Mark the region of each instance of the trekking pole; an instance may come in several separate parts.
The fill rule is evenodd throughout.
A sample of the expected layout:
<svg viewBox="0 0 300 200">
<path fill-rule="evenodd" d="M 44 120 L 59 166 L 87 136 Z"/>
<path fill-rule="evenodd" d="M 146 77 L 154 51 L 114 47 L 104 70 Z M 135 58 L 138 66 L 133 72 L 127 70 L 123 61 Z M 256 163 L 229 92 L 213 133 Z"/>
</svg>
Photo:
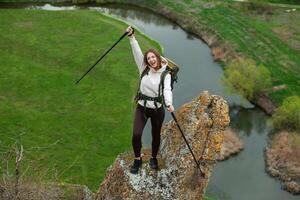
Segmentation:
<svg viewBox="0 0 300 200">
<path fill-rule="evenodd" d="M 202 176 L 204 176 L 204 172 L 202 171 L 198 162 L 196 159 L 196 158 L 185 136 L 186 135 L 184 135 L 182 130 L 181 127 L 180 127 L 175 115 L 174 112 L 171 112 L 171 114 L 173 118 L 176 123 L 177 126 L 181 133 L 181 134 L 185 141 L 192 155 L 194 160 L 197 165 L 197 166 L 200 171 Z"/>
<path fill-rule="evenodd" d="M 128 33 L 129 32 L 125 32 L 119 39 L 110 49 L 106 51 L 104 55 L 100 56 L 102 57 L 98 59 L 95 64 L 91 67 L 90 68 L 79 80 L 77 80 L 75 84 L 77 84 L 91 71 L 98 63 L 99 62 L 115 47 Z"/>
<path fill-rule="evenodd" d="M 210 130 L 207 135 L 204 143 L 204 148 L 203 146 L 202 152 L 200 158 L 200 160 L 203 160 L 203 156 L 205 152 L 208 141 L 209 136 L 210 134 Z"/>
</svg>

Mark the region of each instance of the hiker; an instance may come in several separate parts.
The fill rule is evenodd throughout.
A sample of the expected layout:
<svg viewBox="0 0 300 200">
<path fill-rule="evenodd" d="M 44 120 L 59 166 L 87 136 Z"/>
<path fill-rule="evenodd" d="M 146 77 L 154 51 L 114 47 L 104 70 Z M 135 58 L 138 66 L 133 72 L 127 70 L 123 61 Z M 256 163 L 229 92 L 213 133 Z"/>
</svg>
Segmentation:
<svg viewBox="0 0 300 200">
<path fill-rule="evenodd" d="M 168 61 L 164 58 L 154 49 L 150 49 L 143 54 L 137 41 L 135 38 L 133 29 L 130 25 L 126 30 L 129 38 L 134 58 L 141 76 L 140 84 L 136 98 L 137 102 L 137 105 L 135 113 L 133 129 L 132 142 L 135 157 L 133 165 L 131 167 L 130 172 L 134 174 L 137 173 L 142 164 L 141 151 L 142 146 L 141 141 L 143 130 L 148 119 L 150 117 L 152 129 L 152 155 L 149 164 L 152 169 L 158 169 L 157 155 L 159 150 L 160 142 L 160 134 L 165 115 L 164 104 L 169 112 L 173 112 L 174 108 L 172 104 L 171 75 L 167 73 L 163 82 L 164 86 L 162 88 L 160 83 L 161 79 L 161 74 L 165 71 Z"/>
</svg>

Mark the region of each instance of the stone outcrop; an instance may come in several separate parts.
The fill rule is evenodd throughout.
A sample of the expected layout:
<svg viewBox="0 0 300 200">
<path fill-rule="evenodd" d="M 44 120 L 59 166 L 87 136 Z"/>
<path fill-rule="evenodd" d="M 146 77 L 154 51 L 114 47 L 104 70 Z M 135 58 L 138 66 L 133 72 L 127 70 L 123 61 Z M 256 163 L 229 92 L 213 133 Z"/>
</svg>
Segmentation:
<svg viewBox="0 0 300 200">
<path fill-rule="evenodd" d="M 267 94 L 263 93 L 261 93 L 261 94 L 255 97 L 255 102 L 252 102 L 264 110 L 266 114 L 271 115 L 275 112 L 276 107 L 275 105 L 268 96 Z"/>
<path fill-rule="evenodd" d="M 130 165 L 132 164 L 133 158 L 132 153 L 124 153 L 118 156 L 115 162 L 108 170 L 105 179 L 100 186 L 96 199 L 100 200 L 127 199 L 153 199 L 157 200 L 162 199 L 202 199 L 218 154 L 219 154 L 224 137 L 224 131 L 230 121 L 228 113 L 228 106 L 225 100 L 218 96 L 210 95 L 205 92 L 190 102 L 182 106 L 177 113 L 177 119 L 184 133 L 200 164 L 201 171 L 197 168 L 192 156 L 173 119 L 163 127 L 159 161 L 159 171 L 151 170 L 148 164 L 150 152 L 144 151 L 143 159 L 144 163 L 138 174 L 134 175 L 129 172 Z"/>
</svg>

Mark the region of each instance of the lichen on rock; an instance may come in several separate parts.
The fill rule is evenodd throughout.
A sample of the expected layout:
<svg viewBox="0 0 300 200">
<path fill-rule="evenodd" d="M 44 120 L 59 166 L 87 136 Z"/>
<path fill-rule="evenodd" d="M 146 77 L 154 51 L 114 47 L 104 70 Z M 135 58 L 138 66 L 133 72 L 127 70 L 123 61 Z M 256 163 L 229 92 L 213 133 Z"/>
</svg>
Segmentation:
<svg viewBox="0 0 300 200">
<path fill-rule="evenodd" d="M 198 168 L 173 119 L 165 124 L 162 130 L 161 137 L 161 144 L 159 162 L 159 170 L 157 171 L 151 169 L 148 164 L 150 152 L 144 150 L 143 163 L 142 167 L 136 175 L 130 173 L 129 170 L 133 160 L 131 153 L 124 153 L 118 156 L 114 164 L 108 169 L 106 177 L 100 186 L 97 196 L 97 200 L 112 199 L 153 199 L 157 200 L 162 199 L 202 199 L 210 177 L 215 162 L 220 152 L 224 137 L 224 132 L 230 121 L 228 113 L 229 111 L 227 103 L 221 96 L 210 95 L 206 90 L 196 98 L 181 107 L 176 114 L 178 122 L 195 155 L 201 166 L 201 172 Z"/>
</svg>

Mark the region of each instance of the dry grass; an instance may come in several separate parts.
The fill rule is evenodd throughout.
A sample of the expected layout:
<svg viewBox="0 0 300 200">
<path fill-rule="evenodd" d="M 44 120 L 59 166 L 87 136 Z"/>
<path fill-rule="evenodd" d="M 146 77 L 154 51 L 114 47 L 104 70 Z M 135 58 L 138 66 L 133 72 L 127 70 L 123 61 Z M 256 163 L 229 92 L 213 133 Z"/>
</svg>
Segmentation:
<svg viewBox="0 0 300 200">
<path fill-rule="evenodd" d="M 224 140 L 218 160 L 225 160 L 231 156 L 236 154 L 240 152 L 244 147 L 243 143 L 237 136 L 231 128 L 229 128 L 225 130 L 224 135 Z"/>
<path fill-rule="evenodd" d="M 19 188 L 19 192 L 16 196 L 15 189 L 15 184 L 13 180 L 9 180 L 11 181 L 6 181 L 2 183 L 1 182 L 0 188 L 1 186 L 0 195 L 1 199 L 14 200 L 12 199 L 29 200 L 45 200 L 60 199 L 63 195 L 63 193 L 56 188 L 52 187 L 46 187 L 45 185 L 37 184 L 30 182 L 23 182 Z"/>
<path fill-rule="evenodd" d="M 219 47 L 214 47 L 216 48 L 212 48 L 212 54 L 214 58 L 214 60 L 222 60 L 224 57 L 224 51 Z"/>
<path fill-rule="evenodd" d="M 274 137 L 272 141 L 271 145 L 267 150 L 267 157 L 268 163 L 272 168 L 276 170 L 279 176 L 283 179 L 285 179 L 289 177 L 295 180 L 300 180 L 300 135 L 296 133 L 281 132 L 275 136 Z"/>
<path fill-rule="evenodd" d="M 3 200 L 57 200 L 61 199 L 76 200 L 86 199 L 84 198 L 88 195 L 85 191 L 83 186 L 77 185 L 66 184 L 46 183 L 37 182 L 30 180 L 22 181 L 19 188 L 19 192 L 17 196 L 15 194 L 15 184 L 13 179 L 8 181 L 2 182 L 0 184 L 0 199 Z"/>
</svg>

